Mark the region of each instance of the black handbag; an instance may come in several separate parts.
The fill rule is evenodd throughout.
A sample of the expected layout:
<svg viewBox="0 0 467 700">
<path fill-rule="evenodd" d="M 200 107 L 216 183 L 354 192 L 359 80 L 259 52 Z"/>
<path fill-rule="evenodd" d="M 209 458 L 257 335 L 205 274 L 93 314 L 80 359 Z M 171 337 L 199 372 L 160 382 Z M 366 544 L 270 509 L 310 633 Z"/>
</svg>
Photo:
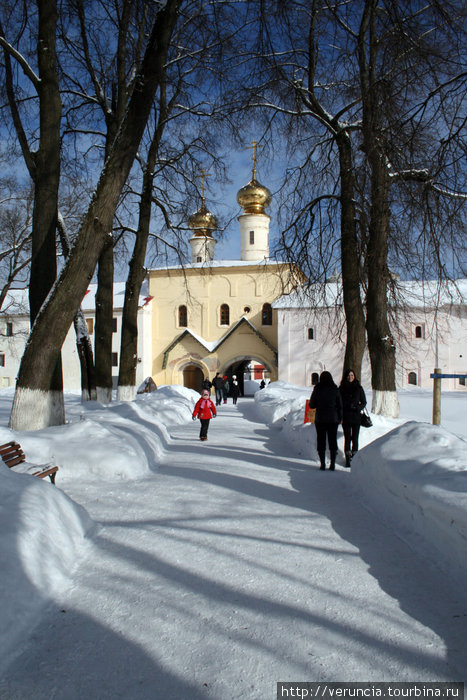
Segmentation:
<svg viewBox="0 0 467 700">
<path fill-rule="evenodd" d="M 373 426 L 372 420 L 371 420 L 370 416 L 366 410 L 365 408 L 361 413 L 360 416 L 360 423 L 362 427 L 368 428 Z"/>
</svg>

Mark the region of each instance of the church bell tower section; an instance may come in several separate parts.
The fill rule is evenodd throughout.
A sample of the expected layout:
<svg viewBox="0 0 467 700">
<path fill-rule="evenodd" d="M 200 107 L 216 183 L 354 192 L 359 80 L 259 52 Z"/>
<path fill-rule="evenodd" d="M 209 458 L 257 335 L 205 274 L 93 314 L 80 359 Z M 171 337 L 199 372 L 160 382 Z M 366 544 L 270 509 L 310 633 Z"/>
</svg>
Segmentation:
<svg viewBox="0 0 467 700">
<path fill-rule="evenodd" d="M 252 178 L 248 184 L 239 190 L 237 197 L 237 201 L 245 212 L 238 217 L 240 225 L 241 247 L 241 261 L 258 261 L 269 258 L 269 234 L 270 216 L 264 211 L 270 203 L 272 198 L 269 190 L 258 182 L 256 178 L 256 154 L 257 142 L 253 140 L 253 167 Z"/>
</svg>

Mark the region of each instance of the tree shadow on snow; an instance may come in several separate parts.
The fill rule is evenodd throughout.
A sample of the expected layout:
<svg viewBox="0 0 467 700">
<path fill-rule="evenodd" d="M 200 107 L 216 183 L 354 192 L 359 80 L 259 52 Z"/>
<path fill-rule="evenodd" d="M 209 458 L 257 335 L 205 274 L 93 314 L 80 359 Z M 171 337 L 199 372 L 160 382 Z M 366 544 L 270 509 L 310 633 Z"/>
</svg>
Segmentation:
<svg viewBox="0 0 467 700">
<path fill-rule="evenodd" d="M 462 670 L 467 664 L 467 643 L 465 599 L 459 582 L 451 582 L 447 574 L 413 550 L 393 532 L 378 520 L 377 516 L 365 508 L 352 482 L 351 473 L 338 468 L 335 472 L 320 471 L 316 462 L 304 459 L 293 453 L 293 447 L 281 437 L 280 429 L 270 429 L 261 422 L 252 401 L 237 405 L 237 410 L 248 420 L 255 423 L 253 438 L 265 440 L 265 448 L 254 449 L 254 440 L 243 439 L 241 446 L 229 441 L 230 436 L 226 436 L 225 444 L 219 445 L 217 440 L 209 444 L 209 454 L 219 466 L 214 468 L 202 464 L 202 456 L 207 445 L 193 446 L 191 451 L 195 458 L 199 454 L 202 467 L 192 466 L 193 462 L 177 468 L 161 466 L 161 470 L 176 474 L 183 479 L 206 482 L 245 495 L 321 515 L 328 519 L 339 536 L 358 550 L 357 555 L 368 565 L 369 571 L 382 590 L 399 603 L 400 608 L 412 618 L 431 630 L 444 641 L 446 663 L 442 663 L 427 649 L 422 648 L 409 650 L 395 641 L 391 652 L 400 665 L 412 668 L 429 668 L 436 678 L 444 680 L 462 680 Z M 270 468 L 288 472 L 291 489 L 253 477 L 223 472 L 222 461 L 227 456 L 247 466 L 260 464 Z M 302 527 L 312 526 L 309 520 L 303 518 Z M 362 606 L 372 601 L 365 601 L 366 592 L 362 592 Z M 380 623 L 384 626 L 384 614 L 382 610 Z M 380 644 L 375 635 L 375 648 Z M 358 590 L 351 593 L 358 597 Z"/>
<path fill-rule="evenodd" d="M 20 654 L 7 669 L 0 680 L 0 697 L 10 700 L 62 698 L 68 700 L 82 700 L 86 698 L 130 698 L 134 700 L 153 700 L 159 698 L 174 700 L 185 698 L 196 700 L 206 699 L 207 694 L 194 683 L 189 683 L 165 669 L 145 652 L 143 648 L 75 610 L 59 608 L 51 604 Z"/>
</svg>

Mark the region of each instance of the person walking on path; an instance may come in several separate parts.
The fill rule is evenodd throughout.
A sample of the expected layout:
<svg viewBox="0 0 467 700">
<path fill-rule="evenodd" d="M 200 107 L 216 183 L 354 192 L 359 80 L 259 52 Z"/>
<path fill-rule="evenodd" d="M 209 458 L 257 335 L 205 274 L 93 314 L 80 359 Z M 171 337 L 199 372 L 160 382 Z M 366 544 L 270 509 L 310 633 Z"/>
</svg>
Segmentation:
<svg viewBox="0 0 467 700">
<path fill-rule="evenodd" d="M 231 393 L 232 391 L 233 404 L 236 405 L 239 394 L 239 386 L 238 381 L 235 374 L 232 377 L 232 386 Z"/>
<path fill-rule="evenodd" d="M 202 389 L 206 389 L 209 393 L 210 394 L 212 386 L 212 384 L 207 375 L 202 384 Z"/>
<path fill-rule="evenodd" d="M 221 405 L 223 398 L 223 390 L 224 380 L 218 371 L 213 380 L 212 385 L 214 386 L 216 399 L 216 406 Z"/>
<path fill-rule="evenodd" d="M 201 423 L 200 433 L 199 437 L 201 441 L 206 441 L 209 427 L 210 419 L 216 416 L 217 412 L 214 404 L 210 398 L 209 393 L 207 389 L 203 389 L 201 397 L 196 404 L 193 411 L 192 418 L 194 421 L 198 417 Z"/>
<path fill-rule="evenodd" d="M 367 403 L 365 393 L 354 372 L 352 369 L 348 369 L 344 373 L 339 389 L 341 394 L 343 406 L 343 417 L 342 422 L 344 437 L 345 467 L 350 468 L 352 459 L 354 455 L 358 450 L 358 443 L 361 420 L 361 412 L 365 407 Z"/>
<path fill-rule="evenodd" d="M 227 400 L 230 388 L 227 375 L 223 377 L 223 381 L 224 379 L 222 390 L 223 394 L 223 398 L 224 404 L 227 404 Z"/>
<path fill-rule="evenodd" d="M 309 401 L 309 406 L 316 409 L 315 420 L 315 425 L 317 436 L 317 449 L 320 461 L 320 469 L 324 471 L 325 467 L 326 437 L 330 452 L 330 464 L 329 469 L 334 471 L 337 452 L 337 428 L 342 419 L 343 412 L 342 407 L 342 400 L 340 392 L 333 380 L 331 373 L 327 371 L 323 371 L 320 376 L 319 381 L 314 388 Z"/>
</svg>

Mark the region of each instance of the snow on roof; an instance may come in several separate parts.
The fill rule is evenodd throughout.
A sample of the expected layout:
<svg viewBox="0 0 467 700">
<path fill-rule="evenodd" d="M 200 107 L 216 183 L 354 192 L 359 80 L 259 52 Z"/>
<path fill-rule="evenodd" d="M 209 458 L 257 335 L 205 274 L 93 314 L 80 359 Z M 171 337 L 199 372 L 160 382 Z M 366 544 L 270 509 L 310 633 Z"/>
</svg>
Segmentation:
<svg viewBox="0 0 467 700">
<path fill-rule="evenodd" d="M 22 289 L 10 289 L 4 301 L 1 312 L 12 315 L 29 314 L 29 291 L 26 287 Z M 95 307 L 95 298 L 97 290 L 97 284 L 90 284 L 81 304 L 82 311 L 94 311 Z M 114 282 L 113 306 L 114 310 L 123 309 L 125 293 L 125 282 Z M 139 306 L 143 307 L 152 299 L 148 295 L 148 284 L 146 280 L 142 286 L 139 298 Z"/>
<path fill-rule="evenodd" d="M 397 281 L 397 295 L 400 300 L 411 307 L 428 308 L 438 308 L 444 305 L 461 305 L 467 303 L 467 279 L 460 279 L 453 282 L 440 282 L 436 280 L 420 281 Z M 282 295 L 271 305 L 276 309 L 319 308 L 342 305 L 342 283 L 331 282 L 324 285 L 315 285 L 310 288 L 302 286 L 289 294 Z"/>
<path fill-rule="evenodd" d="M 256 261 L 230 260 L 215 260 L 207 262 L 196 263 L 192 263 L 184 265 L 174 265 L 151 268 L 148 272 L 159 272 L 172 270 L 207 269 L 216 268 L 258 266 L 258 265 L 273 266 L 282 265 L 287 264 L 283 261 L 279 261 L 268 259 L 261 259 Z"/>
</svg>

